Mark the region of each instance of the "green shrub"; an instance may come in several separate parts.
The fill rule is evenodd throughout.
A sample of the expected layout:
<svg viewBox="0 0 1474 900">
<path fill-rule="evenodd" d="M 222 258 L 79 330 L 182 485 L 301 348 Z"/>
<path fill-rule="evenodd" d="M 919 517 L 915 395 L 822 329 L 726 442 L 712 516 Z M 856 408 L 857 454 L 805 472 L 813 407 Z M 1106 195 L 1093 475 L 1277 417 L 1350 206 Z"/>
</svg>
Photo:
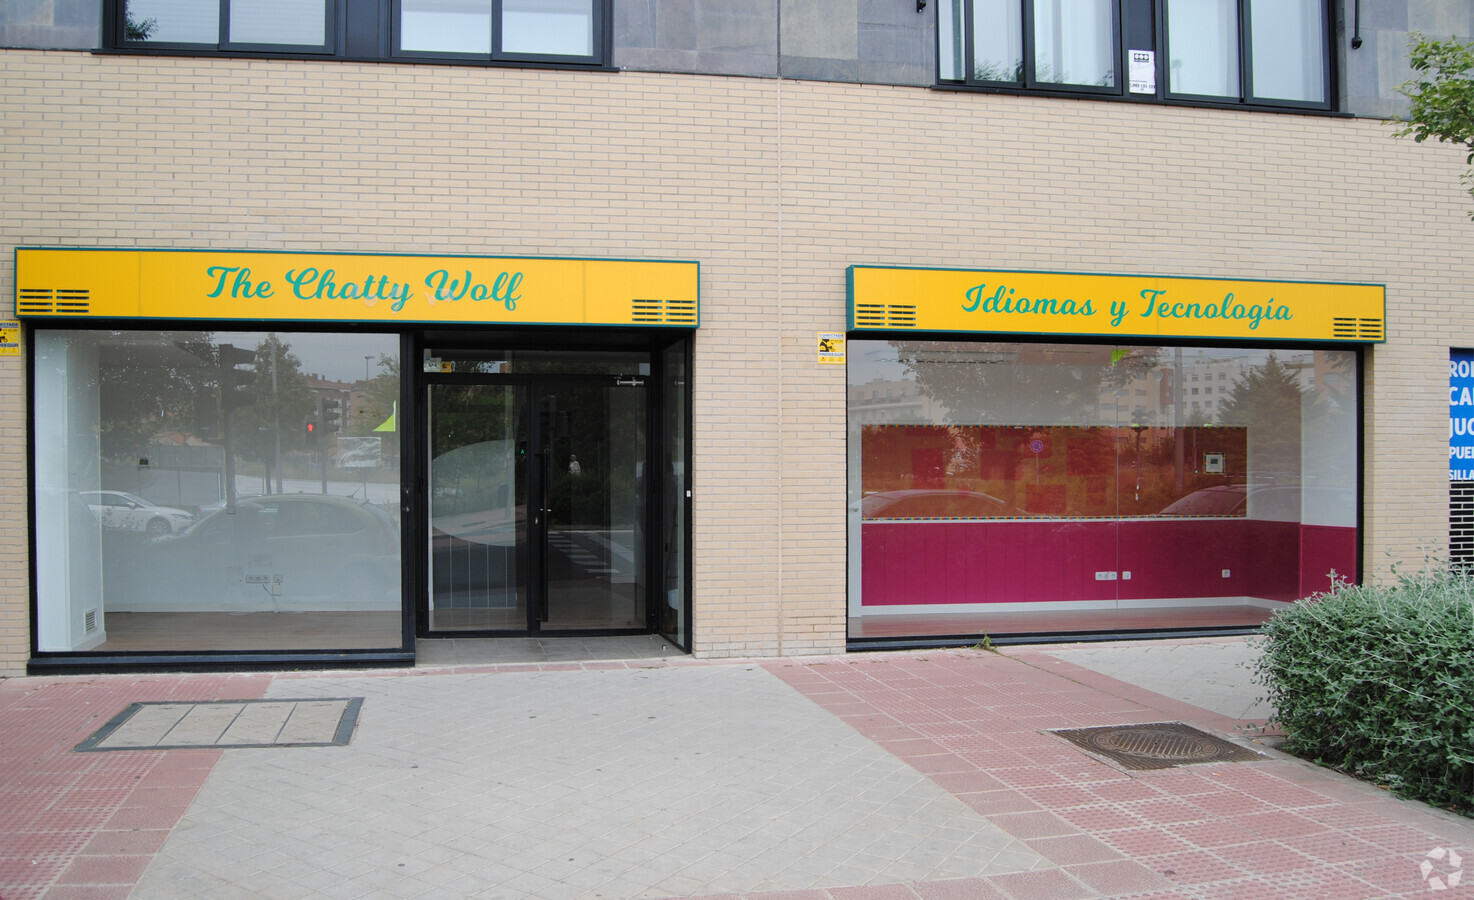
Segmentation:
<svg viewBox="0 0 1474 900">
<path fill-rule="evenodd" d="M 1385 785 L 1400 794 L 1474 816 L 1474 576 L 1448 569 L 1398 577 L 1392 585 L 1337 586 L 1329 593 L 1281 611 L 1267 623 L 1254 681 L 1265 686 L 1276 711 L 1273 721 L 1287 732 L 1286 751 Z"/>
</svg>

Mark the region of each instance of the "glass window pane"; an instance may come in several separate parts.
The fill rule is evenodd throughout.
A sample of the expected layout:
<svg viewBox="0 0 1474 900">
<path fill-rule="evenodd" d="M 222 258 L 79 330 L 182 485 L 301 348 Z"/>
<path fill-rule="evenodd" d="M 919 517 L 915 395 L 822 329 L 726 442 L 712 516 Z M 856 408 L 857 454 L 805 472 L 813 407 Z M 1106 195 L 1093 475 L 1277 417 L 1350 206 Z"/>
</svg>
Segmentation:
<svg viewBox="0 0 1474 900">
<path fill-rule="evenodd" d="M 1324 6 L 1319 0 L 1251 0 L 1250 6 L 1253 94 L 1255 98 L 1324 103 L 1326 64 Z"/>
<path fill-rule="evenodd" d="M 1113 86 L 1117 83 L 1114 32 L 1114 5 L 1112 0 L 1036 0 L 1034 9 L 1035 77 L 1038 82 L 1098 86 Z"/>
<path fill-rule="evenodd" d="M 326 46 L 326 0 L 230 0 L 229 41 L 236 44 L 268 44 L 318 47 Z"/>
<path fill-rule="evenodd" d="M 593 23 L 593 0 L 503 0 L 502 51 L 509 53 L 592 57 L 594 44 Z"/>
<path fill-rule="evenodd" d="M 658 629 L 679 646 L 686 647 L 688 642 L 686 563 L 686 538 L 688 526 L 686 521 L 687 483 L 685 462 L 687 454 L 686 418 L 689 395 L 685 343 L 678 343 L 666 351 L 663 383 L 662 434 L 664 440 L 661 494 L 662 502 L 661 523 L 664 531 L 661 540 L 665 555 Z"/>
<path fill-rule="evenodd" d="M 852 340 L 849 345 L 849 632 L 852 637 L 1062 631 L 1259 624 L 1276 607 L 1328 588 L 1330 572 L 1354 575 L 1357 549 L 1356 359 L 1353 351 L 1331 350 Z M 1210 381 L 1224 388 L 1192 400 L 1191 385 Z"/>
<path fill-rule="evenodd" d="M 977 0 L 974 4 L 974 26 L 973 30 L 974 52 L 973 78 L 984 81 L 1022 82 L 1022 16 L 1020 0 Z"/>
<path fill-rule="evenodd" d="M 41 331 L 36 334 L 35 429 L 39 649 L 46 651 L 384 649 L 401 645 L 397 339 L 393 335 L 170 331 L 159 332 Z M 341 430 L 309 436 L 305 424 L 317 421 L 323 400 L 339 402 Z"/>
<path fill-rule="evenodd" d="M 125 40 L 164 43 L 184 43 L 219 44 L 219 0 L 125 0 Z"/>
<path fill-rule="evenodd" d="M 491 52 L 492 24 L 491 0 L 402 0 L 400 10 L 400 49 L 410 51 L 480 54 L 488 56 Z"/>
<path fill-rule="evenodd" d="M 1167 12 L 1170 93 L 1228 97 L 1241 97 L 1239 57 L 1238 0 L 1169 0 Z"/>
<path fill-rule="evenodd" d="M 964 81 L 965 64 L 964 23 L 964 0 L 944 0 L 938 8 L 939 56 L 939 79 L 945 81 Z"/>
<path fill-rule="evenodd" d="M 527 447 L 526 389 L 522 386 L 491 384 L 465 385 L 432 384 L 428 386 L 429 466 L 429 628 L 436 631 L 527 629 L 529 534 L 527 503 L 531 473 L 518 449 Z"/>
</svg>

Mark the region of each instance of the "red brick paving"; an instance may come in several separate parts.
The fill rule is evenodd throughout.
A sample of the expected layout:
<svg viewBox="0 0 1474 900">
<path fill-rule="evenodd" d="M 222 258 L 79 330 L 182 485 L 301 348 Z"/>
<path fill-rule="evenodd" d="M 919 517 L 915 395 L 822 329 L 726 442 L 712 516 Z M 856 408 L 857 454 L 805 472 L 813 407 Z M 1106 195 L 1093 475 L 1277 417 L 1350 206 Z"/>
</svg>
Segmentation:
<svg viewBox="0 0 1474 900">
<path fill-rule="evenodd" d="M 1063 743 L 1048 730 L 1178 720 L 1238 738 L 1256 733 L 1242 723 L 1051 658 L 1041 651 L 1024 649 L 1002 654 L 957 651 L 871 657 L 855 656 L 818 666 L 795 661 L 765 663 L 769 670 L 826 709 L 842 708 L 849 722 L 892 721 L 910 725 L 911 736 L 889 729 L 882 745 L 1060 868 L 978 879 L 992 890 L 975 896 L 1067 898 L 1071 896 L 1333 898 L 1420 896 L 1428 890 L 1417 867 L 1424 853 L 1436 846 L 1467 846 L 1474 826 L 1386 796 L 1342 777 L 1277 755 L 1258 762 L 1199 765 L 1162 771 L 1126 772 Z M 946 688 L 948 702 L 921 712 L 912 705 L 933 690 L 917 683 Z M 935 897 L 974 896 L 938 886 Z M 906 684 L 903 692 L 879 690 L 881 684 Z M 1436 896 L 1474 896 L 1462 887 Z M 917 895 L 930 898 L 929 886 L 915 884 Z M 958 758 L 972 765 L 972 771 L 954 766 Z M 951 717 L 938 722 L 941 708 Z"/>
<path fill-rule="evenodd" d="M 73 748 L 134 702 L 260 698 L 271 677 L 262 675 L 180 675 L 135 677 L 13 679 L 0 684 L 0 818 L 0 898 L 12 900 L 126 897 L 191 801 L 220 754 L 214 750 L 73 752 Z"/>
</svg>

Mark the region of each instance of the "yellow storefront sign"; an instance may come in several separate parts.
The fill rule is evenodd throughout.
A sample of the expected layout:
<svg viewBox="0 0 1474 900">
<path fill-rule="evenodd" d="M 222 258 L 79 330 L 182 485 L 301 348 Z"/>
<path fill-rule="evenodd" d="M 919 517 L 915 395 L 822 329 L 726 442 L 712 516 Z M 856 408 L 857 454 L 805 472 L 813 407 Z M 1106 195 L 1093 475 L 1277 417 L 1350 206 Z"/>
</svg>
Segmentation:
<svg viewBox="0 0 1474 900">
<path fill-rule="evenodd" d="M 1151 276 L 1098 275 L 853 266 L 847 270 L 851 330 L 922 331 L 1123 337 L 1380 342 L 1385 340 L 1385 287 L 1378 285 L 1205 279 Z"/>
<path fill-rule="evenodd" d="M 425 322 L 539 325 L 619 325 L 696 327 L 699 323 L 698 263 L 688 262 L 534 258 L 193 251 L 18 248 L 16 314 L 23 318 L 265 319 L 294 321 Z"/>
</svg>

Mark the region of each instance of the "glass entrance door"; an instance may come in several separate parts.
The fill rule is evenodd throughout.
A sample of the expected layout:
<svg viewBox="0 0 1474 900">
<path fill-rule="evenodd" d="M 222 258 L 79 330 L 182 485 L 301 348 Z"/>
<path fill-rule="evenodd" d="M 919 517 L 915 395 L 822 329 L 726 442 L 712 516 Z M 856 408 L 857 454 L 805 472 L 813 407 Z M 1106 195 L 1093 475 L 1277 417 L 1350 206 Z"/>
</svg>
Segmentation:
<svg viewBox="0 0 1474 900">
<path fill-rule="evenodd" d="M 643 378 L 594 377 L 466 380 L 428 384 L 429 632 L 509 632 L 627 631 L 648 629 L 645 532 L 646 396 Z"/>
<path fill-rule="evenodd" d="M 545 384 L 536 387 L 540 436 L 539 462 L 543 469 L 542 586 L 536 628 L 546 630 L 646 629 L 644 464 L 646 420 L 645 393 L 639 379 L 607 380 L 601 383 Z"/>
</svg>

